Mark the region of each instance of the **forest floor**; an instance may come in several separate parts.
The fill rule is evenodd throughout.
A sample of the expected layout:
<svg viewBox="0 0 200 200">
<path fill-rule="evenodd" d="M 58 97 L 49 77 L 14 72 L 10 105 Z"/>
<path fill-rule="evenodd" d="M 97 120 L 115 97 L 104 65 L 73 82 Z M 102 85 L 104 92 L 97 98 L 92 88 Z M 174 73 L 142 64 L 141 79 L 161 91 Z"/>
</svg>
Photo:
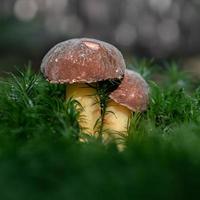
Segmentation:
<svg viewBox="0 0 200 200">
<path fill-rule="evenodd" d="M 94 138 L 90 138 L 88 142 L 82 143 L 77 140 L 80 132 L 76 119 L 77 113 L 72 102 L 65 102 L 65 85 L 54 85 L 49 83 L 39 74 L 34 73 L 29 69 L 23 72 L 19 72 L 15 75 L 11 74 L 0 81 L 0 199 L 5 200 L 20 199 L 74 199 L 155 199 L 169 200 L 178 199 L 195 199 L 199 196 L 200 176 L 200 93 L 199 80 L 193 78 L 183 71 L 173 62 L 165 62 L 161 68 L 151 61 L 143 60 L 127 66 L 139 71 L 149 84 L 150 88 L 150 103 L 147 111 L 143 113 L 137 113 L 133 117 L 128 135 L 124 140 L 125 150 L 120 153 L 114 143 L 106 145 Z"/>
</svg>

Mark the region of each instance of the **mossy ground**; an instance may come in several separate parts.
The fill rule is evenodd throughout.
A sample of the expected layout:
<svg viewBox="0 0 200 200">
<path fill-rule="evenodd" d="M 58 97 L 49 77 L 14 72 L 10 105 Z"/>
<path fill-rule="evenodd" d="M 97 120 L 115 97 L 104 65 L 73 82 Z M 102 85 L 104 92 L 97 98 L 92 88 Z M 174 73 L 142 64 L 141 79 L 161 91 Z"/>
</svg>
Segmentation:
<svg viewBox="0 0 200 200">
<path fill-rule="evenodd" d="M 164 68 L 155 67 L 152 62 L 146 60 L 135 63 L 136 68 L 146 79 L 150 86 L 151 95 L 149 108 L 144 114 L 136 113 L 132 119 L 129 134 L 125 141 L 126 147 L 123 152 L 118 152 L 115 144 L 104 145 L 98 140 L 90 137 L 87 143 L 80 143 L 77 139 L 80 133 L 79 127 L 76 119 L 78 114 L 75 110 L 76 103 L 72 101 L 66 102 L 64 97 L 65 91 L 65 86 L 52 85 L 45 81 L 40 74 L 36 74 L 27 69 L 24 73 L 19 72 L 16 76 L 11 75 L 0 82 L 0 199 L 4 200 L 21 199 L 101 199 L 188 199 L 195 199 L 199 197 L 200 177 L 200 89 L 198 85 L 199 81 L 195 80 L 179 70 L 175 63 L 167 63 Z M 154 79 L 163 81 L 155 83 Z"/>
</svg>

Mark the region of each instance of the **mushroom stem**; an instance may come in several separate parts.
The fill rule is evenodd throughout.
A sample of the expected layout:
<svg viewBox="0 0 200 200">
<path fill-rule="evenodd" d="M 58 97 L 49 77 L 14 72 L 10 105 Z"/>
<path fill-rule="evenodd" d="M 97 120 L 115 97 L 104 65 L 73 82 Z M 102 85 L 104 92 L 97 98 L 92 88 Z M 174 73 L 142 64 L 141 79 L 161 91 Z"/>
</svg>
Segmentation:
<svg viewBox="0 0 200 200">
<path fill-rule="evenodd" d="M 115 141 L 117 145 L 119 150 L 123 150 L 124 146 L 123 143 L 124 137 L 126 137 L 127 136 L 130 123 L 130 119 L 132 115 L 132 111 L 126 107 L 117 103 L 111 99 L 109 99 L 106 110 L 106 114 L 104 118 L 104 128 L 108 134 L 104 135 L 104 139 L 106 143 L 111 139 Z"/>
<path fill-rule="evenodd" d="M 73 83 L 75 84 L 71 84 L 67 85 L 66 95 L 66 99 L 71 98 L 75 99 L 76 100 L 80 103 L 81 107 L 81 109 L 80 116 L 78 120 L 80 126 L 84 133 L 91 135 L 95 135 L 96 132 L 95 127 L 96 122 L 98 119 L 100 115 L 101 109 L 100 111 L 100 107 L 97 101 L 98 100 L 98 96 L 96 94 L 96 90 L 93 88 L 88 86 L 88 85 L 81 83 Z"/>
</svg>

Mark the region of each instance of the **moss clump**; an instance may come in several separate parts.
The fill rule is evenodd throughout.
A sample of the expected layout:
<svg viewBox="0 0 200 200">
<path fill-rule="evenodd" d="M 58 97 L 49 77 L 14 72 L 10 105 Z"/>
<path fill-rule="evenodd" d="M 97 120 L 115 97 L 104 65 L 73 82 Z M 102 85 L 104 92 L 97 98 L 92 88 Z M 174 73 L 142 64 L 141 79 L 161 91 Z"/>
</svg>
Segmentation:
<svg viewBox="0 0 200 200">
<path fill-rule="evenodd" d="M 167 72 L 167 78 L 159 86 L 154 82 L 149 81 L 151 89 L 151 98 L 149 109 L 143 114 L 137 113 L 133 116 L 128 136 L 124 140 L 127 149 L 120 153 L 114 144 L 103 145 L 98 138 L 89 137 L 86 144 L 79 142 L 78 138 L 81 133 L 77 121 L 76 102 L 70 100 L 65 102 L 65 86 L 52 85 L 45 81 L 42 77 L 27 70 L 26 72 L 11 76 L 1 81 L 0 88 L 0 199 L 53 199 L 154 199 L 194 199 L 199 196 L 200 174 L 200 90 L 189 79 L 185 79 L 182 72 L 179 77 L 179 71 Z M 152 80 L 151 73 L 143 70 Z"/>
</svg>

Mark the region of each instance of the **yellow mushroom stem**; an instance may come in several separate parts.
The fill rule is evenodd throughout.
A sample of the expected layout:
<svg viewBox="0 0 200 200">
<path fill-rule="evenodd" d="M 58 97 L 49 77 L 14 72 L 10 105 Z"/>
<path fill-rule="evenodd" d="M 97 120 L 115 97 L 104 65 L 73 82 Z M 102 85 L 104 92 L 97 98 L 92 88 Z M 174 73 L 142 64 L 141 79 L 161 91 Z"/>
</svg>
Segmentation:
<svg viewBox="0 0 200 200">
<path fill-rule="evenodd" d="M 66 92 L 66 99 L 72 98 L 80 103 L 81 107 L 81 111 L 80 116 L 78 120 L 80 126 L 84 133 L 94 136 L 97 136 L 98 126 L 95 126 L 96 122 L 101 116 L 101 108 L 99 102 L 99 98 L 95 89 L 85 84 L 76 83 L 74 84 L 68 84 Z M 121 142 L 123 141 L 124 137 L 126 137 L 128 132 L 129 125 L 131 116 L 133 112 L 124 106 L 117 103 L 111 99 L 109 99 L 106 110 L 106 113 L 103 120 L 103 129 L 104 131 L 102 136 L 104 143 L 108 143 L 111 141 L 115 141 L 117 145 L 119 150 L 123 150 L 124 146 Z M 82 138 L 80 141 L 84 141 Z"/>
<path fill-rule="evenodd" d="M 123 142 L 128 133 L 128 129 L 130 124 L 130 120 L 132 116 L 132 111 L 126 107 L 110 99 L 107 106 L 106 110 L 106 114 L 104 118 L 104 131 L 105 129 L 107 133 L 104 137 L 105 142 L 112 140 L 116 142 L 117 145 L 119 150 L 123 150 L 124 147 Z"/>
<path fill-rule="evenodd" d="M 75 84 L 71 84 L 67 85 L 66 94 L 66 99 L 72 98 L 80 103 L 81 107 L 80 110 L 81 110 L 79 119 L 78 120 L 80 126 L 83 132 L 87 134 L 92 135 L 94 136 L 96 132 L 95 125 L 96 122 L 101 114 L 101 111 L 100 106 L 98 102 L 98 96 L 96 95 L 96 91 L 94 88 L 90 87 L 86 84 L 80 83 L 73 83 Z"/>
</svg>

